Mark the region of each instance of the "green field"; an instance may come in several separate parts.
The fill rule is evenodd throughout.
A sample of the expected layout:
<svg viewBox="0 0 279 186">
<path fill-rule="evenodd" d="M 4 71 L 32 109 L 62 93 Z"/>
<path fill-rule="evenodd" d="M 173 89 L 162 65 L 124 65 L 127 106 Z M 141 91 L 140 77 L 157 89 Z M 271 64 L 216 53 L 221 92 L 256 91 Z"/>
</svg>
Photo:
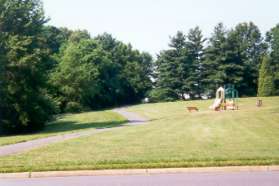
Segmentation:
<svg viewBox="0 0 279 186">
<path fill-rule="evenodd" d="M 83 137 L 75 139 L 33 150 L 23 154 L 4 157 L 0 158 L 0 172 L 31 171 L 54 170 L 93 169 L 128 168 L 178 167 L 209 166 L 242 165 L 264 165 L 279 164 L 279 97 L 272 97 L 268 98 L 263 98 L 263 107 L 259 108 L 255 106 L 256 102 L 256 98 L 244 98 L 239 100 L 239 111 L 225 111 L 217 112 L 207 109 L 214 100 L 202 101 L 191 101 L 167 103 L 145 104 L 130 107 L 128 110 L 135 112 L 150 119 L 146 125 L 127 127 L 98 134 L 88 137 Z M 186 106 L 197 106 L 201 111 L 189 114 L 186 110 Z M 102 114 L 102 112 L 98 112 L 97 115 Z"/>
<path fill-rule="evenodd" d="M 126 119 L 111 111 L 102 111 L 98 112 L 91 112 L 79 114 L 70 114 L 58 116 L 55 121 L 48 123 L 44 129 L 41 132 L 37 133 L 22 135 L 4 136 L 0 136 L 0 146 L 17 143 L 31 140 L 41 138 L 57 135 L 68 133 L 77 132 L 83 130 L 89 130 L 87 129 L 93 130 L 97 128 L 104 127 L 113 127 L 127 122 Z"/>
</svg>

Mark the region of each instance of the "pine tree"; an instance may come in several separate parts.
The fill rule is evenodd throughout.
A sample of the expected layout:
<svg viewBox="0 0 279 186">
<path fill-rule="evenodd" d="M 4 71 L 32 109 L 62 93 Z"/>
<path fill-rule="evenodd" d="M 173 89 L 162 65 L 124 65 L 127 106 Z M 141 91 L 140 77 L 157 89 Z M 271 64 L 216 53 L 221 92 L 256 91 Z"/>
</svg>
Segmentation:
<svg viewBox="0 0 279 186">
<path fill-rule="evenodd" d="M 215 27 L 220 30 L 215 30 L 215 33 L 210 40 L 210 44 L 206 51 L 207 53 L 206 55 L 205 66 L 209 67 L 205 80 L 214 82 L 214 80 L 216 84 L 234 84 L 236 88 L 241 89 L 240 94 L 243 95 L 255 95 L 257 90 L 258 69 L 261 58 L 265 51 L 265 47 L 262 42 L 262 38 L 258 28 L 252 23 L 240 23 L 233 29 L 226 33 L 224 29 L 222 32 L 222 25 Z M 218 31 L 219 38 L 216 36 Z M 212 85 L 208 87 L 214 87 Z M 215 68 L 216 70 L 212 69 Z"/>
<path fill-rule="evenodd" d="M 227 37 L 227 32 L 223 24 L 219 23 L 214 29 L 214 31 L 212 35 L 209 39 L 209 44 L 205 51 L 204 70 L 204 76 L 203 83 L 205 87 L 205 92 L 210 95 L 213 96 L 215 95 L 215 90 L 220 86 L 224 84 L 223 74 L 222 63 L 223 65 L 226 58 L 225 57 L 225 52 L 226 50 L 225 45 Z"/>
<path fill-rule="evenodd" d="M 192 97 L 197 96 L 200 98 L 202 93 L 204 93 L 204 87 L 203 83 L 204 73 L 204 68 L 203 64 L 204 58 L 204 46 L 203 46 L 206 39 L 203 38 L 202 32 L 199 27 L 195 27 L 194 29 L 190 29 L 190 30 L 187 36 L 188 41 L 187 39 L 186 45 L 188 53 L 188 57 L 190 58 L 191 62 L 190 73 L 187 79 L 187 80 L 191 86 L 191 93 Z"/>
<path fill-rule="evenodd" d="M 260 68 L 259 75 L 258 96 L 269 96 L 273 95 L 275 87 L 274 86 L 273 74 L 272 73 L 270 60 L 268 57 L 264 57 Z"/>
<path fill-rule="evenodd" d="M 190 68 L 188 68 L 189 66 L 187 58 L 186 41 L 186 36 L 182 32 L 178 31 L 176 35 L 172 37 L 169 45 L 172 48 L 161 52 L 156 63 L 156 69 L 158 72 L 158 77 L 157 86 L 159 93 L 158 94 L 166 100 L 175 100 L 181 98 L 183 98 L 183 94 L 189 90 L 189 86 L 187 80 L 188 72 Z"/>
</svg>

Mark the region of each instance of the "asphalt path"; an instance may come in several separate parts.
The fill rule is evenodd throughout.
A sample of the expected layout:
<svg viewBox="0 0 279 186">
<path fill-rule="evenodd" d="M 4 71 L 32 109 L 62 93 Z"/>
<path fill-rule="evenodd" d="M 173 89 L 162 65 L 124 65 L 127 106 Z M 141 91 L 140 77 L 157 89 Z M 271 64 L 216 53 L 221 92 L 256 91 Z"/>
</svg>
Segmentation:
<svg viewBox="0 0 279 186">
<path fill-rule="evenodd" d="M 205 173 L 195 173 L 165 174 L 143 175 L 136 175 L 114 176 L 91 176 L 69 177 L 58 177 L 42 178 L 8 179 L 0 179 L 0 185 L 3 186 L 60 186 L 64 185 L 71 186 L 279 186 L 279 171 L 263 171 L 261 172 L 239 172 Z"/>
<path fill-rule="evenodd" d="M 10 155 L 21 153 L 50 144 L 55 143 L 61 142 L 66 140 L 87 136 L 93 135 L 102 132 L 112 130 L 120 128 L 127 126 L 132 126 L 144 124 L 144 123 L 148 120 L 134 113 L 126 111 L 125 108 L 117 108 L 119 109 L 114 109 L 113 111 L 121 115 L 126 118 L 127 118 L 128 122 L 127 124 L 121 125 L 117 127 L 107 128 L 100 128 L 93 130 L 88 130 L 71 133 L 59 135 L 43 138 L 28 141 L 9 145 L 1 146 L 0 147 L 0 157 Z"/>
<path fill-rule="evenodd" d="M 128 125 L 139 125 L 144 124 L 149 120 L 137 114 L 126 110 L 126 107 L 121 107 L 123 108 L 119 108 L 112 110 L 115 112 L 121 115 L 126 118 L 129 122 Z"/>
<path fill-rule="evenodd" d="M 65 134 L 53 136 L 27 141 L 9 145 L 1 146 L 0 147 L 0 157 L 10 155 L 26 152 L 35 148 L 37 148 L 50 144 L 60 142 L 71 139 L 78 138 L 83 136 L 87 136 L 106 131 L 114 129 L 112 128 L 101 128 L 103 129 L 90 130 L 90 129 L 86 131 L 77 132 Z"/>
</svg>

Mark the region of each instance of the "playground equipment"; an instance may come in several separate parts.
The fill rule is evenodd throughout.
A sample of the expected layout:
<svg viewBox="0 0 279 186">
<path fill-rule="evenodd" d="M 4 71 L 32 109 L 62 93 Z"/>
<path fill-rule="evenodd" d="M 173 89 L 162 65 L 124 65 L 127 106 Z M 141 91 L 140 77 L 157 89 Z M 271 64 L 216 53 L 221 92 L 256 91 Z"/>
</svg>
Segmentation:
<svg viewBox="0 0 279 186">
<path fill-rule="evenodd" d="M 226 109 L 232 110 L 236 110 L 238 109 L 237 100 L 238 96 L 238 92 L 235 88 L 234 85 L 229 84 L 225 86 L 224 85 L 224 89 L 223 87 L 218 88 L 216 92 L 216 97 L 214 101 L 213 105 L 210 106 L 210 109 L 217 110 L 215 111 L 222 110 L 228 110 Z"/>
<path fill-rule="evenodd" d="M 210 106 L 210 109 L 219 110 L 219 109 L 224 101 L 225 99 L 225 89 L 222 87 L 221 87 L 217 89 L 216 93 L 216 97 L 214 101 L 213 105 Z"/>
</svg>

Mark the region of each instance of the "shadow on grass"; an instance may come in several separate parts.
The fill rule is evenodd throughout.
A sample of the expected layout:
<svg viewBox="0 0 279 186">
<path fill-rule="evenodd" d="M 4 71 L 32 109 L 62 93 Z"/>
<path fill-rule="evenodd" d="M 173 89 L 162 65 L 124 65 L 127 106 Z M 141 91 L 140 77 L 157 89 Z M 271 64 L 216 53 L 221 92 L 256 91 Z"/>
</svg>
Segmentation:
<svg viewBox="0 0 279 186">
<path fill-rule="evenodd" d="M 81 123 L 80 123 L 73 121 L 60 121 L 54 122 L 50 124 L 47 124 L 43 130 L 39 133 L 49 133 L 66 132 L 75 130 L 88 129 L 102 129 L 109 128 L 118 127 L 122 126 L 128 122 L 127 120 L 123 120 L 119 121 L 115 121 L 99 122 Z"/>
<path fill-rule="evenodd" d="M 42 130 L 36 132 L 21 134 L 0 134 L 0 137 L 8 137 L 20 135 L 26 135 L 41 134 L 45 134 L 58 133 L 76 131 L 84 129 L 103 129 L 107 128 L 120 127 L 129 122 L 126 120 L 121 120 L 119 121 L 115 121 L 97 122 L 81 123 L 74 121 L 57 121 L 47 124 L 46 125 Z"/>
</svg>

